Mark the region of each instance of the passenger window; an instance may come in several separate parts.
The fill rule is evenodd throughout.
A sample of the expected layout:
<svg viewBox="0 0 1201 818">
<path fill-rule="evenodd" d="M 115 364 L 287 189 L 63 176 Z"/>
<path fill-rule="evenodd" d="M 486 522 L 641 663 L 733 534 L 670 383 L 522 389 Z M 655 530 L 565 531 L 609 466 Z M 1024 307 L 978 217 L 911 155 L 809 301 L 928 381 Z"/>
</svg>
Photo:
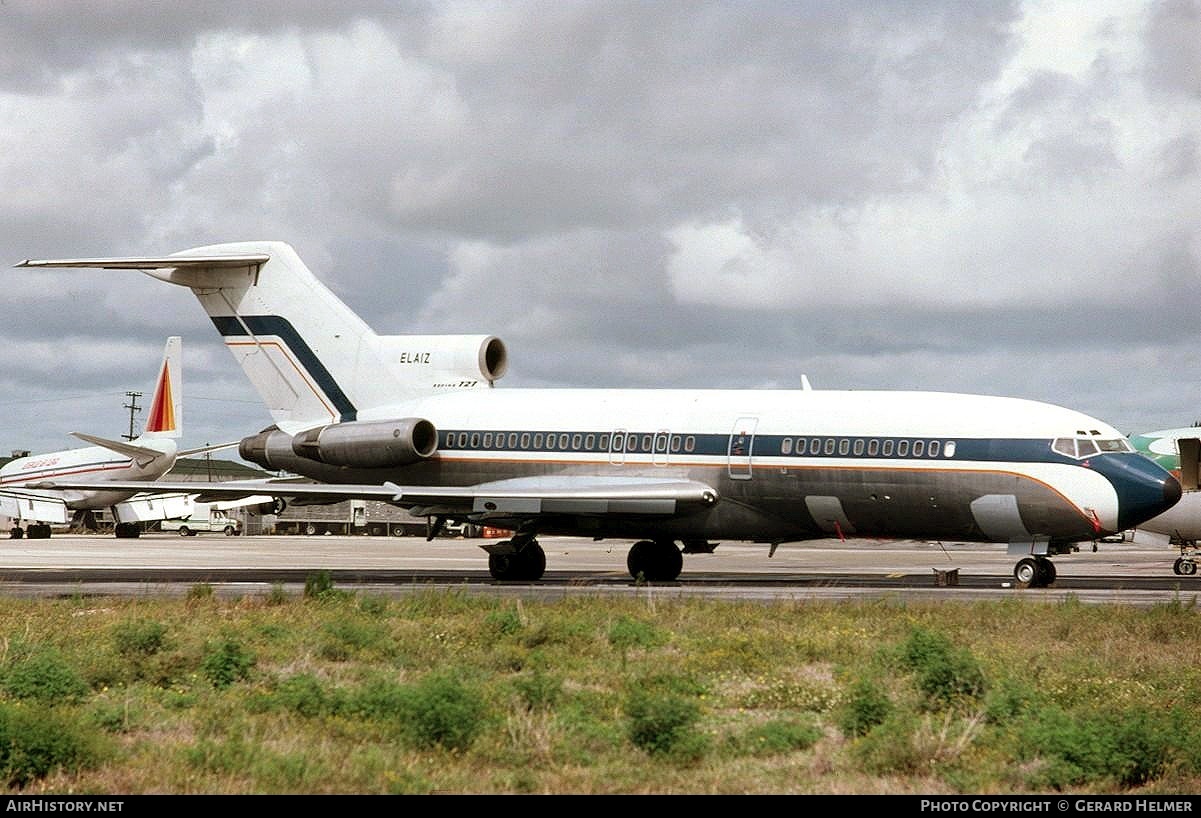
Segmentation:
<svg viewBox="0 0 1201 818">
<path fill-rule="evenodd" d="M 929 449 L 928 451 L 929 457 L 937 457 L 939 453 L 940 447 L 940 441 L 931 441 L 929 445 Z"/>
<path fill-rule="evenodd" d="M 558 440 L 558 446 L 560 450 L 565 450 L 569 447 L 570 435 L 568 434 L 564 433 L 559 435 Z"/>
<path fill-rule="evenodd" d="M 954 457 L 956 450 L 956 445 L 955 441 L 947 441 L 943 449 L 943 457 L 950 458 Z"/>
<path fill-rule="evenodd" d="M 517 449 L 518 437 L 517 433 L 508 433 L 508 449 Z"/>
<path fill-rule="evenodd" d="M 853 454 L 856 456 L 861 456 L 864 451 L 864 441 L 861 439 L 855 439 L 853 449 Z"/>
<path fill-rule="evenodd" d="M 533 439 L 533 447 L 536 449 L 541 449 L 543 444 L 543 433 L 535 433 Z"/>
<path fill-rule="evenodd" d="M 615 451 L 620 451 L 624 448 L 625 438 L 624 434 L 620 433 L 615 433 L 613 436 L 613 444 L 612 449 Z"/>
<path fill-rule="evenodd" d="M 792 438 L 783 438 L 781 445 L 781 455 L 787 455 L 791 454 L 792 448 Z"/>
<path fill-rule="evenodd" d="M 444 446 L 447 448 L 453 448 L 455 436 L 453 432 L 449 432 L 445 434 L 445 439 Z"/>
<path fill-rule="evenodd" d="M 468 443 L 468 435 L 465 431 L 458 434 L 458 444 L 459 448 L 466 448 Z"/>
<path fill-rule="evenodd" d="M 582 441 L 583 440 L 582 435 L 577 433 L 572 436 L 571 448 L 576 451 L 580 450 Z"/>
<path fill-rule="evenodd" d="M 600 436 L 599 445 L 599 449 L 603 451 L 608 451 L 609 447 L 609 434 L 604 434 Z"/>
<path fill-rule="evenodd" d="M 821 449 L 821 442 L 819 438 L 811 438 L 809 446 L 809 453 L 812 455 L 816 455 L 820 453 Z"/>
<path fill-rule="evenodd" d="M 471 448 L 475 449 L 479 448 L 480 440 L 480 433 L 472 433 L 470 440 Z"/>
<path fill-rule="evenodd" d="M 897 453 L 899 457 L 907 457 L 909 450 L 909 440 L 903 440 L 898 442 L 897 447 Z"/>
<path fill-rule="evenodd" d="M 681 450 L 682 446 L 682 438 L 678 435 L 672 435 L 670 445 L 672 453 L 677 453 Z"/>
<path fill-rule="evenodd" d="M 868 455 L 873 457 L 877 455 L 879 451 L 879 444 L 877 439 L 871 439 L 868 444 Z"/>
<path fill-rule="evenodd" d="M 919 440 L 913 442 L 913 457 L 921 457 L 923 453 L 924 449 L 924 441 Z"/>
<path fill-rule="evenodd" d="M 833 438 L 825 439 L 824 450 L 825 455 L 832 455 L 835 450 L 835 441 Z"/>
<path fill-rule="evenodd" d="M 652 435 L 643 435 L 641 441 L 641 452 L 652 452 Z"/>
<path fill-rule="evenodd" d="M 492 448 L 493 433 L 484 433 L 483 438 L 483 448 Z"/>
<path fill-rule="evenodd" d="M 530 433 L 522 433 L 520 439 L 520 445 L 521 449 L 525 450 L 530 448 Z"/>
<path fill-rule="evenodd" d="M 885 440 L 883 443 L 883 447 L 882 454 L 886 457 L 891 456 L 893 452 L 894 444 L 892 440 Z"/>
<path fill-rule="evenodd" d="M 595 442 L 595 434 L 589 434 L 585 436 L 584 443 L 584 449 L 587 451 L 593 451 Z"/>
<path fill-rule="evenodd" d="M 684 445 L 685 452 L 693 452 L 695 448 L 695 437 L 690 435 L 685 438 Z"/>
</svg>

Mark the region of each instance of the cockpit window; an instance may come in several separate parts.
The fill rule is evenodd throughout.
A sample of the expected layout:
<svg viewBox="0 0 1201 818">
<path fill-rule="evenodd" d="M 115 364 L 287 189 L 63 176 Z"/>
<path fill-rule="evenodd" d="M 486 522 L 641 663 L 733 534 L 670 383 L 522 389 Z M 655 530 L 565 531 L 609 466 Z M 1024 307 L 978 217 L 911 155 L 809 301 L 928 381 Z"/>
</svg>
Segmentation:
<svg viewBox="0 0 1201 818">
<path fill-rule="evenodd" d="M 1121 438 L 1113 439 L 1095 439 L 1089 436 L 1076 438 L 1067 437 L 1055 439 L 1052 444 L 1052 449 L 1060 454 L 1077 459 L 1083 459 L 1100 453 L 1121 452 L 1133 452 L 1134 450 L 1127 440 Z"/>
</svg>

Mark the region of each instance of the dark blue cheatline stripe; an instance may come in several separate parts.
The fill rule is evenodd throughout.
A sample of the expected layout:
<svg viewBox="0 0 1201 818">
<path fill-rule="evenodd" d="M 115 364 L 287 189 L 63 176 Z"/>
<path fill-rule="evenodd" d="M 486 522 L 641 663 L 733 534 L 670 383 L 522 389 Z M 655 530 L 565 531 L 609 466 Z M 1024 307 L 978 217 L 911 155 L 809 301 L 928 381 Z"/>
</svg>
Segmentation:
<svg viewBox="0 0 1201 818">
<path fill-rule="evenodd" d="M 935 463 L 941 461 L 970 462 L 1064 463 L 1078 465 L 1080 461 L 1055 452 L 1050 439 L 968 439 L 948 437 L 882 437 L 810 435 L 756 435 L 753 444 L 752 456 L 809 460 L 852 459 L 859 461 L 883 461 L 912 460 Z M 448 429 L 439 431 L 439 450 L 448 453 L 477 451 L 610 454 L 612 430 L 579 430 L 570 432 L 539 430 L 470 430 Z M 728 457 L 730 434 L 694 434 L 674 432 L 667 435 L 668 449 L 651 450 L 666 437 L 662 432 L 629 431 L 624 433 L 626 440 L 636 440 L 636 446 L 626 445 L 614 450 L 614 454 Z M 810 453 L 808 443 L 815 438 L 821 441 L 820 452 Z M 923 442 L 923 455 L 912 455 L 914 441 Z M 897 454 L 898 444 L 905 441 L 910 448 L 907 455 Z M 878 443 L 877 454 L 867 454 L 868 443 L 874 439 Z M 938 454 L 931 456 L 928 449 L 932 441 L 939 444 Z M 954 456 L 945 457 L 947 443 L 955 444 Z M 783 453 L 784 439 L 792 440 L 790 452 Z M 834 452 L 826 452 L 826 440 L 834 440 Z M 863 443 L 863 452 L 853 453 L 856 440 Z M 839 454 L 843 440 L 848 442 L 848 453 Z M 890 454 L 883 454 L 885 441 L 892 443 Z M 567 437 L 567 446 L 560 445 L 560 437 Z M 516 435 L 515 445 L 510 445 L 510 435 Z M 534 445 L 535 437 L 541 437 L 541 445 Z M 797 451 L 798 444 L 805 446 L 803 451 Z M 485 434 L 491 442 L 485 445 Z"/>
<path fill-rule="evenodd" d="M 357 410 L 330 373 L 292 325 L 283 317 L 271 315 L 252 315 L 239 318 L 231 316 L 211 316 L 212 322 L 223 337 L 248 337 L 242 321 L 255 337 L 274 336 L 279 338 L 334 406 L 339 413 L 341 422 L 357 420 Z"/>
</svg>

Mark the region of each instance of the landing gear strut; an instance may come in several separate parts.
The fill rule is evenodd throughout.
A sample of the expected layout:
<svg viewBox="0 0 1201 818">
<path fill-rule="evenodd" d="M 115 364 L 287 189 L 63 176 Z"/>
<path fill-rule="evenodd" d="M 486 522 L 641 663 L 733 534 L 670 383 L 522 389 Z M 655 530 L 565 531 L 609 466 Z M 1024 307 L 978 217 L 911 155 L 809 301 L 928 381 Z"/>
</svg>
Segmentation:
<svg viewBox="0 0 1201 818">
<path fill-rule="evenodd" d="M 1185 541 L 1180 544 L 1180 552 L 1181 556 L 1175 560 L 1173 567 L 1174 573 L 1178 575 L 1191 576 L 1197 574 L 1197 565 L 1196 558 L 1201 554 L 1195 541 Z"/>
</svg>

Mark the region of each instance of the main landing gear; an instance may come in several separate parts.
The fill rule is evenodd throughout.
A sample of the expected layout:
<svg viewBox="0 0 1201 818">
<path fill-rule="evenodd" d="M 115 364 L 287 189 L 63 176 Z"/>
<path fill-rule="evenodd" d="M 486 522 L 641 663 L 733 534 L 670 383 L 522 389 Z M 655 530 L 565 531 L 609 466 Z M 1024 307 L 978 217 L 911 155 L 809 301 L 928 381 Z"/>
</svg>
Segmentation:
<svg viewBox="0 0 1201 818">
<path fill-rule="evenodd" d="M 1014 577 L 1018 588 L 1040 588 L 1050 586 L 1056 580 L 1056 570 L 1052 561 L 1044 557 L 1034 557 L 1024 558 L 1017 563 L 1014 570 Z"/>
<path fill-rule="evenodd" d="M 1201 554 L 1195 541 L 1187 541 L 1180 544 L 1180 557 L 1176 559 L 1173 566 L 1173 570 L 1176 575 L 1191 576 L 1197 574 L 1197 559 Z"/>
<path fill-rule="evenodd" d="M 518 535 L 511 539 L 483 546 L 489 555 L 489 572 L 494 579 L 504 581 L 535 581 L 541 579 L 545 571 L 546 561 L 545 552 L 534 537 Z M 673 540 L 645 540 L 634 543 L 627 556 L 627 567 L 633 579 L 651 582 L 673 581 L 678 578 L 683 566 L 683 553 Z"/>
<path fill-rule="evenodd" d="M 627 568 L 633 578 L 653 582 L 672 581 L 678 578 L 683 566 L 682 552 L 672 540 L 645 540 L 634 543 L 627 556 Z"/>
<path fill-rule="evenodd" d="M 25 530 L 18 525 L 14 525 L 10 530 L 10 538 L 15 539 L 20 539 L 24 536 L 33 539 L 51 538 L 51 526 L 48 524 L 30 523 Z"/>
</svg>

